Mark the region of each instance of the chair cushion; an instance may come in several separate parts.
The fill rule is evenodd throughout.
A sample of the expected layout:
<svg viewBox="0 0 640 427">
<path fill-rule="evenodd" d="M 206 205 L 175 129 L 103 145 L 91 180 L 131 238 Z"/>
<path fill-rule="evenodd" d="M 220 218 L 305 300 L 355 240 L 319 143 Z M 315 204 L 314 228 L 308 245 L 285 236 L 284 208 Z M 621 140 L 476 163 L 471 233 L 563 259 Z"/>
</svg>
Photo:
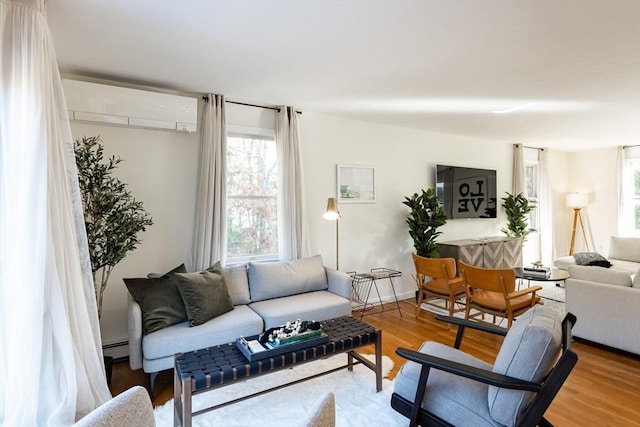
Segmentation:
<svg viewBox="0 0 640 427">
<path fill-rule="evenodd" d="M 313 291 L 324 290 L 328 288 L 327 277 L 320 254 L 315 256 L 292 261 L 270 263 L 266 262 L 248 262 L 248 275 L 251 300 L 255 302 Z"/>
<path fill-rule="evenodd" d="M 500 425 L 491 418 L 487 404 L 487 395 L 488 385 L 434 369 L 431 369 L 427 383 L 427 388 L 422 404 L 424 409 L 456 426 L 497 426 Z M 454 348 L 435 342 L 425 342 L 418 351 L 423 353 L 487 370 L 491 370 L 491 365 Z M 402 366 L 394 381 L 394 392 L 410 401 L 414 401 L 421 369 L 421 365 L 410 361 Z"/>
<path fill-rule="evenodd" d="M 562 335 L 561 320 L 556 311 L 545 306 L 537 305 L 517 319 L 506 335 L 493 367 L 493 372 L 528 381 L 539 382 L 546 377 L 560 356 Z M 490 386 L 488 392 L 488 403 L 490 412 L 493 419 L 502 424 L 509 426 L 514 425 L 520 415 L 533 397 L 532 393 L 506 389 Z"/>
</svg>

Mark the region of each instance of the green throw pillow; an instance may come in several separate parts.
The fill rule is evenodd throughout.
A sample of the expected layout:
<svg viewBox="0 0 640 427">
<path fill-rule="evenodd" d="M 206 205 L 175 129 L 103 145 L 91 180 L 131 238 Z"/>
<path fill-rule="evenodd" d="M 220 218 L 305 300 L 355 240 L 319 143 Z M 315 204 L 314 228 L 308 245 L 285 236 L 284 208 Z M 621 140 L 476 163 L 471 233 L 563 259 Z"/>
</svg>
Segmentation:
<svg viewBox="0 0 640 427">
<path fill-rule="evenodd" d="M 204 323 L 213 318 L 230 311 L 234 309 L 225 280 L 220 270 L 215 270 L 196 273 L 176 273 L 174 276 L 177 280 L 179 291 L 182 297 L 189 321 L 191 326 L 196 326 Z"/>
<path fill-rule="evenodd" d="M 135 278 L 123 279 L 133 299 L 140 305 L 142 312 L 143 332 L 146 335 L 171 325 L 183 322 L 188 320 L 183 301 L 179 292 L 177 281 L 174 276 L 174 273 L 182 273 L 187 271 L 183 264 L 160 277 L 152 278 Z"/>
</svg>

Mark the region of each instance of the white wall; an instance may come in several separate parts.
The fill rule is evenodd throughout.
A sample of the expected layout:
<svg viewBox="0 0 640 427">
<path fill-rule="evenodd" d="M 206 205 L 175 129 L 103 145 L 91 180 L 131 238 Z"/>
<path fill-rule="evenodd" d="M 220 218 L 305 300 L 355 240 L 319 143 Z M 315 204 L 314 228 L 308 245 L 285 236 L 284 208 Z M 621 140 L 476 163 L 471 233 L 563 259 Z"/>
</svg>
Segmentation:
<svg viewBox="0 0 640 427">
<path fill-rule="evenodd" d="M 405 222 L 408 209 L 402 203 L 404 197 L 434 185 L 436 163 L 483 168 L 496 169 L 498 198 L 511 189 L 512 145 L 351 120 L 332 116 L 304 112 L 300 118 L 303 160 L 305 175 L 307 225 L 312 253 L 320 253 L 328 266 L 335 266 L 335 223 L 322 218 L 327 198 L 336 196 L 336 164 L 372 165 L 376 172 L 376 204 L 340 204 L 340 270 L 363 272 L 375 267 L 387 267 L 402 271 L 403 276 L 396 281 L 396 291 L 402 297 L 412 297 L 416 288 L 412 278 L 413 270 L 410 254 L 413 250 Z M 188 260 L 192 237 L 197 179 L 199 133 L 188 134 L 73 122 L 72 127 L 74 138 L 101 134 L 108 153 L 117 154 L 125 160 L 118 168 L 117 175 L 128 184 L 135 197 L 142 201 L 155 222 L 144 234 L 142 244 L 115 268 L 106 293 L 101 324 L 104 344 L 127 340 L 126 309 L 126 291 L 122 277 L 142 277 L 151 272 L 164 272 Z M 503 210 L 498 208 L 498 219 L 451 220 L 442 229 L 440 241 L 497 235 L 506 223 Z M 228 122 L 241 125 L 269 127 L 274 121 L 274 112 L 230 105 L 228 111 Z M 563 181 L 566 168 L 564 155 L 560 153 L 553 160 L 558 182 Z M 383 297 L 390 296 L 390 286 L 381 283 Z M 564 187 L 556 191 L 564 196 Z"/>
<path fill-rule="evenodd" d="M 327 265 L 335 266 L 335 223 L 322 218 L 328 197 L 336 197 L 336 164 L 370 165 L 375 167 L 376 183 L 376 203 L 340 204 L 340 270 L 364 272 L 376 267 L 386 267 L 402 271 L 403 275 L 396 283 L 396 291 L 404 297 L 412 296 L 416 288 L 412 276 L 414 269 L 410 254 L 414 250 L 405 221 L 409 209 L 402 204 L 404 197 L 435 185 L 435 163 L 493 169 L 497 169 L 497 188 L 499 197 L 511 190 L 512 146 L 458 137 L 304 112 L 300 120 L 304 162 L 307 214 L 312 252 L 322 254 Z M 500 230 L 505 224 L 503 211 L 499 209 L 499 219 L 450 220 L 442 229 L 441 241 L 486 236 L 501 235 Z M 390 296 L 390 287 L 383 284 L 380 291 Z"/>
<path fill-rule="evenodd" d="M 589 192 L 589 207 L 582 209 L 582 214 L 589 241 L 590 250 L 598 252 L 607 257 L 610 236 L 617 234 L 617 200 L 616 177 L 618 173 L 617 166 L 617 147 L 569 153 L 569 169 L 568 192 Z M 586 250 L 579 228 L 576 235 L 576 252 Z M 565 208 L 568 212 L 567 231 L 568 240 L 571 233 L 571 227 L 573 216 L 573 209 Z"/>
</svg>

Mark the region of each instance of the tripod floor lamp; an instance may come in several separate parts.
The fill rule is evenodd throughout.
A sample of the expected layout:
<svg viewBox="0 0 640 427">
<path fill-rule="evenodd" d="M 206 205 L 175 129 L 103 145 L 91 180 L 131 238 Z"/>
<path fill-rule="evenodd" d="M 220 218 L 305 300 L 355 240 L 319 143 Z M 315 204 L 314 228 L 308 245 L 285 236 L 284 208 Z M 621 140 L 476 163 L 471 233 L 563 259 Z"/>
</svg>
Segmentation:
<svg viewBox="0 0 640 427">
<path fill-rule="evenodd" d="M 336 224 L 336 270 L 339 270 L 339 223 L 340 213 L 338 209 L 337 202 L 335 198 L 329 198 L 328 200 L 326 209 L 323 217 L 328 220 L 335 220 Z"/>
<path fill-rule="evenodd" d="M 589 251 L 589 246 L 581 213 L 581 210 L 588 205 L 588 193 L 568 193 L 566 197 L 566 202 L 567 206 L 573 208 L 574 212 L 569 256 L 574 254 L 576 232 L 578 221 L 580 226 L 587 251 Z"/>
</svg>

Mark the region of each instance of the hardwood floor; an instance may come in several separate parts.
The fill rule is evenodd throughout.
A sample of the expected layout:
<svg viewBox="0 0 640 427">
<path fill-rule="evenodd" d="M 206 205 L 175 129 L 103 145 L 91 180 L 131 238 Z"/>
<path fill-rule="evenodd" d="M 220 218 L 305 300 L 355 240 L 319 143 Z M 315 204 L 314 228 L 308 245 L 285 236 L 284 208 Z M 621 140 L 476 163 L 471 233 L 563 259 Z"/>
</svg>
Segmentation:
<svg viewBox="0 0 640 427">
<path fill-rule="evenodd" d="M 575 341 L 572 347 L 579 357 L 577 364 L 547 412 L 546 418 L 556 426 L 610 426 L 623 427 L 640 426 L 640 356 L 604 349 L 588 342 Z M 389 306 L 384 313 L 365 316 L 362 320 L 383 331 L 383 354 L 394 359 L 394 368 L 388 377 L 392 380 L 405 361 L 394 353 L 397 347 L 418 348 L 423 341 L 430 340 L 453 345 L 456 328 L 448 329 L 429 312 L 422 311 L 416 319 L 414 306 L 411 300 L 400 301 L 402 319 L 397 309 Z M 479 358 L 492 363 L 503 339 L 473 331 L 468 331 L 460 349 Z M 134 385 L 148 385 L 148 376 L 140 370 L 130 371 L 128 361 L 115 363 L 111 389 L 114 395 Z M 157 378 L 155 387 L 154 406 L 163 404 L 173 397 L 172 371 L 163 371 Z"/>
</svg>

